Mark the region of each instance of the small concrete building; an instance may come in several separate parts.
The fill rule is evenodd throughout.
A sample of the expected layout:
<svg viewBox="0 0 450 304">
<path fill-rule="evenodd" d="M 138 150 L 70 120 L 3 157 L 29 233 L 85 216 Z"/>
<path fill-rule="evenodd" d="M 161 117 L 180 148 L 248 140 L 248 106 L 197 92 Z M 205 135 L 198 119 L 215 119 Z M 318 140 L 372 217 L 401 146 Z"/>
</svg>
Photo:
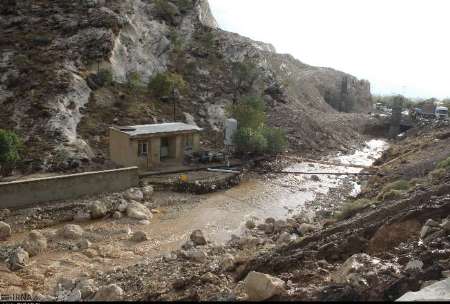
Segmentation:
<svg viewBox="0 0 450 304">
<path fill-rule="evenodd" d="M 199 151 L 200 145 L 200 133 L 202 129 L 196 126 L 183 123 L 164 123 L 162 124 L 156 124 L 120 127 L 111 127 L 109 136 L 110 146 L 110 157 L 112 161 L 119 165 L 126 166 L 138 166 L 141 171 L 151 169 L 155 169 L 162 166 L 171 166 L 182 165 L 183 160 L 186 152 L 190 151 L 195 152 Z"/>
</svg>

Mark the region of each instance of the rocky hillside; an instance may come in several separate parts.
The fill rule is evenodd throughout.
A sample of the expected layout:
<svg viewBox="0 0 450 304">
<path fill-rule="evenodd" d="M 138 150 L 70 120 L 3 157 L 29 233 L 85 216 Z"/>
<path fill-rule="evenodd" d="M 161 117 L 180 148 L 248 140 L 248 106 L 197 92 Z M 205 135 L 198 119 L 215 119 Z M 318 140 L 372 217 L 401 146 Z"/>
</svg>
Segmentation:
<svg viewBox="0 0 450 304">
<path fill-rule="evenodd" d="M 31 170 L 69 169 L 91 164 L 102 166 L 107 158 L 107 128 L 113 124 L 120 125 L 172 121 L 172 104 L 151 98 L 144 86 L 155 74 L 167 71 L 181 75 L 188 84 L 189 90 L 178 102 L 178 120 L 192 121 L 207 129 L 220 144 L 220 128 L 224 115 L 224 107 L 241 95 L 256 94 L 263 96 L 269 107 L 269 123 L 287 130 L 292 149 L 308 149 L 341 148 L 357 135 L 354 130 L 364 125 L 366 117 L 353 114 L 336 114 L 339 112 L 369 112 L 371 107 L 370 83 L 331 69 L 308 66 L 289 55 L 277 54 L 273 46 L 255 41 L 219 29 L 206 0 L 79 0 L 75 1 L 55 0 L 4 0 L 0 4 L 0 128 L 15 129 L 25 140 L 25 167 Z M 235 62 L 256 65 L 256 71 L 250 79 L 237 79 L 231 68 Z M 100 86 L 95 81 L 97 73 L 102 70 L 112 71 L 113 82 Z M 139 86 L 129 86 L 132 76 L 139 81 Z"/>
</svg>

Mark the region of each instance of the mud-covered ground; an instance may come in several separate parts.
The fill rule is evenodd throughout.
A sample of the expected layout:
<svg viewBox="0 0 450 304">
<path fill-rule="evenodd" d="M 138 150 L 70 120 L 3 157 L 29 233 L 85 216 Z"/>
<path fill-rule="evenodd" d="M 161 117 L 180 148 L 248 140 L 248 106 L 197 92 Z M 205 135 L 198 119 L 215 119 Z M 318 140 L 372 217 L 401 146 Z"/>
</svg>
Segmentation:
<svg viewBox="0 0 450 304">
<path fill-rule="evenodd" d="M 127 193 L 119 193 L 66 202 L 54 203 L 16 211 L 1 210 L 0 219 L 12 227 L 12 237 L 1 243 L 0 257 L 4 262 L 1 267 L 0 293 L 29 293 L 56 296 L 63 300 L 79 299 L 70 293 L 77 287 L 65 282 L 64 278 L 82 278 L 82 282 L 94 280 L 95 289 L 113 281 L 114 275 L 108 274 L 145 267 L 158 274 L 152 267 L 159 267 L 161 277 L 156 282 L 171 284 L 167 273 L 171 273 L 174 279 L 179 280 L 185 276 L 169 267 L 184 267 L 184 263 L 203 269 L 211 258 L 219 266 L 226 251 L 233 255 L 242 254 L 244 261 L 253 254 L 255 245 L 271 248 L 280 243 L 281 232 L 285 232 L 282 243 L 298 238 L 320 227 L 322 221 L 314 221 L 316 217 L 320 220 L 339 206 L 339 200 L 357 190 L 356 179 L 343 176 L 326 175 L 316 176 L 314 172 L 356 172 L 362 169 L 311 163 L 294 164 L 285 170 L 303 170 L 312 174 L 297 176 L 277 176 L 249 173 L 241 185 L 226 191 L 205 195 L 197 195 L 168 192 L 150 192 L 141 201 L 153 214 L 148 221 L 129 218 L 126 211 L 116 215 L 123 203 L 132 201 Z M 30 238 L 30 229 L 38 230 L 46 238 L 46 246 L 32 256 L 25 267 L 11 271 L 10 260 L 16 248 Z M 375 146 L 340 155 L 325 158 L 336 163 L 344 163 L 353 156 L 371 164 L 384 148 L 382 142 L 373 141 Z M 142 292 L 145 279 L 155 282 L 155 276 L 149 277 L 137 275 L 133 283 L 128 282 L 121 286 L 119 277 L 116 282 L 123 289 L 125 298 L 137 299 L 143 296 Z M 179 252 L 180 247 L 189 239 L 189 234 L 199 228 L 211 243 L 198 252 L 192 248 Z M 62 230 L 68 224 L 80 225 L 82 236 L 65 238 Z M 101 215 L 92 221 L 92 205 L 100 204 L 106 208 Z M 133 239 L 135 232 L 144 233 L 146 239 L 137 241 Z M 248 229 L 247 222 L 259 224 L 259 229 Z M 272 217 L 276 224 L 264 224 L 266 217 Z M 58 282 L 69 288 L 56 289 Z M 298 214 L 297 220 L 286 219 Z M 89 295 L 83 294 L 83 299 L 93 295 L 92 291 Z M 89 241 L 90 245 L 82 245 L 85 240 Z M 227 244 L 231 238 L 234 245 Z M 363 157 L 357 154 L 366 151 Z M 161 260 L 161 254 L 166 255 L 165 259 Z M 158 285 L 157 290 L 164 290 Z M 285 167 L 289 162 L 283 162 Z"/>
<path fill-rule="evenodd" d="M 450 268 L 450 246 L 448 217 L 450 213 L 450 161 L 444 161 L 450 154 L 450 128 L 443 127 L 436 129 L 422 129 L 401 141 L 390 143 L 390 147 L 375 164 L 380 175 L 364 179 L 344 178 L 334 175 L 312 174 L 319 172 L 360 172 L 361 168 L 336 166 L 336 162 L 369 166 L 384 148 L 378 144 L 378 152 L 358 163 L 364 148 L 344 155 L 334 155 L 315 163 L 296 163 L 281 161 L 279 166 L 287 170 L 312 172 L 304 175 L 251 175 L 239 186 L 229 190 L 207 195 L 191 195 L 168 192 L 151 192 L 148 187 L 140 190 L 145 194 L 141 201 L 153 214 L 148 221 L 129 218 L 127 209 L 118 219 L 117 210 L 123 209 L 123 200 L 131 204 L 130 193 L 120 193 L 94 198 L 10 212 L 2 210 L 0 219 L 10 224 L 13 232 L 11 237 L 1 245 L 0 293 L 31 293 L 42 299 L 75 300 L 86 299 L 169 300 L 236 300 L 249 299 L 248 273 L 255 271 L 278 278 L 283 286 L 271 295 L 272 299 L 287 300 L 395 300 L 408 291 L 416 291 L 446 277 Z M 47 239 L 47 247 L 31 257 L 26 266 L 11 271 L 11 257 L 16 247 L 31 237 L 29 229 L 38 229 Z M 95 200 L 105 204 L 105 215 L 94 221 L 85 218 L 93 215 L 92 204 Z M 83 233 L 78 237 L 64 234 L 63 226 L 69 224 L 80 224 Z M 189 242 L 191 231 L 202 230 L 200 241 L 194 236 Z M 82 240 L 89 240 L 89 246 L 83 246 Z M 323 162 L 335 162 L 335 167 Z"/>
</svg>

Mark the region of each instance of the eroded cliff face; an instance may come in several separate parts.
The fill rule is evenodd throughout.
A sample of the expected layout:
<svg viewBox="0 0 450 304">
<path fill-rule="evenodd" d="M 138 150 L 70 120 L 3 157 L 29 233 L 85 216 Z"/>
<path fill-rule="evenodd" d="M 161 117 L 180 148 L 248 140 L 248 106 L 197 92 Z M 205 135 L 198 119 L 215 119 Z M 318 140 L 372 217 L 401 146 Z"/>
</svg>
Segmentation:
<svg viewBox="0 0 450 304">
<path fill-rule="evenodd" d="M 355 135 L 355 124 L 363 123 L 363 117 L 355 115 L 343 115 L 336 112 L 369 112 L 371 107 L 370 84 L 350 75 L 330 69 L 309 66 L 288 55 L 277 54 L 272 45 L 256 41 L 219 29 L 206 0 L 180 0 L 166 1 L 171 13 L 164 15 L 153 0 L 91 0 L 69 1 L 62 0 L 14 1 L 5 0 L 0 3 L 0 117 L 0 128 L 15 129 L 26 141 L 25 159 L 29 169 L 40 170 L 73 168 L 98 161 L 101 166 L 107 157 L 107 130 L 111 124 L 147 123 L 171 121 L 170 105 L 152 99 L 142 88 L 131 90 L 126 84 L 130 75 L 137 74 L 143 85 L 157 73 L 169 70 L 183 76 L 191 89 L 179 102 L 179 119 L 187 117 L 213 134 L 219 131 L 225 115 L 224 108 L 236 98 L 235 79 L 230 66 L 236 62 L 253 62 L 258 68 L 257 78 L 238 94 L 255 94 L 263 96 L 269 107 L 269 123 L 287 130 L 292 149 L 320 149 L 345 145 Z M 88 80 L 101 69 L 112 70 L 114 84 L 99 89 Z"/>
</svg>

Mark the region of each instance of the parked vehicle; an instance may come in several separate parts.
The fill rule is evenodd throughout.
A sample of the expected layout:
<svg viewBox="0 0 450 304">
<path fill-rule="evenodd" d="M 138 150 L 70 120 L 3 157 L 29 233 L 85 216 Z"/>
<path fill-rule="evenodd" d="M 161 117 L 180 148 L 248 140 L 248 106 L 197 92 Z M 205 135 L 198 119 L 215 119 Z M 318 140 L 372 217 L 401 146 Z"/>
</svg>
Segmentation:
<svg viewBox="0 0 450 304">
<path fill-rule="evenodd" d="M 436 107 L 435 111 L 435 115 L 437 119 L 441 119 L 446 120 L 448 119 L 448 109 L 447 107 L 439 106 L 440 107 Z"/>
</svg>

